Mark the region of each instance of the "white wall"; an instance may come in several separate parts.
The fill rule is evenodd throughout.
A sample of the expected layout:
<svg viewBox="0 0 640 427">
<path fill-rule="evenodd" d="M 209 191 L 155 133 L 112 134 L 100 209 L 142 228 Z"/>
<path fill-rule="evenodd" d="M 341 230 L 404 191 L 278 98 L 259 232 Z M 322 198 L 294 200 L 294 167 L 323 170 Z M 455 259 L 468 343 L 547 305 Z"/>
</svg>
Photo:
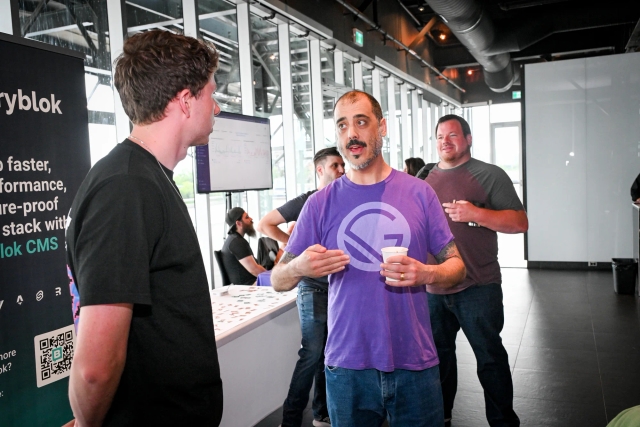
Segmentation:
<svg viewBox="0 0 640 427">
<path fill-rule="evenodd" d="M 525 65 L 527 195 L 530 226 L 528 238 L 528 261 L 590 262 L 605 262 L 614 257 L 632 257 L 632 210 L 629 190 L 632 182 L 640 171 L 640 53 L 634 53 L 538 64 Z"/>
</svg>

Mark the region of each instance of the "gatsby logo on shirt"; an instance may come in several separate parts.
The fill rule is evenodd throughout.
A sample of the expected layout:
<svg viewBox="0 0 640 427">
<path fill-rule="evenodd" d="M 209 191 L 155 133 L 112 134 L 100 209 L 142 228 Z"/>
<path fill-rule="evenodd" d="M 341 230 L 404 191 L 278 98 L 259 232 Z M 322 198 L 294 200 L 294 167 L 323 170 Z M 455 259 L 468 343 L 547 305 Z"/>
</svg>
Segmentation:
<svg viewBox="0 0 640 427">
<path fill-rule="evenodd" d="M 382 202 L 369 202 L 355 208 L 343 219 L 338 230 L 337 237 L 338 247 L 350 256 L 350 265 L 360 270 L 367 271 L 379 271 L 382 261 L 381 248 L 391 246 L 398 246 L 409 247 L 411 238 L 409 223 L 397 209 L 390 205 Z"/>
</svg>

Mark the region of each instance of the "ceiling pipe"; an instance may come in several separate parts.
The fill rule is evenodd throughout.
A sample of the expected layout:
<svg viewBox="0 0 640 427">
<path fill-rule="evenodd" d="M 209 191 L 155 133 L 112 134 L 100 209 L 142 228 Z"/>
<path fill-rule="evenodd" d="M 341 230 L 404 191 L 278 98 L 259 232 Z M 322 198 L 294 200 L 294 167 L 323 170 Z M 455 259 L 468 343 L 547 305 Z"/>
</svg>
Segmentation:
<svg viewBox="0 0 640 427">
<path fill-rule="evenodd" d="M 426 0 L 429 5 L 443 20 L 463 45 L 467 47 L 472 56 L 480 63 L 484 70 L 484 79 L 489 88 L 496 92 L 504 92 L 510 89 L 518 76 L 508 53 L 502 53 L 490 55 L 485 54 L 494 44 L 496 33 L 494 25 L 490 18 L 475 0 Z"/>
<path fill-rule="evenodd" d="M 335 0 L 338 2 L 358 18 L 362 20 L 367 24 L 384 36 L 384 38 L 393 42 L 423 64 L 458 90 L 464 93 L 467 91 L 461 87 L 444 75 L 435 67 L 422 58 L 414 51 L 400 41 L 383 30 L 380 25 L 376 24 L 360 11 L 343 0 Z"/>
</svg>

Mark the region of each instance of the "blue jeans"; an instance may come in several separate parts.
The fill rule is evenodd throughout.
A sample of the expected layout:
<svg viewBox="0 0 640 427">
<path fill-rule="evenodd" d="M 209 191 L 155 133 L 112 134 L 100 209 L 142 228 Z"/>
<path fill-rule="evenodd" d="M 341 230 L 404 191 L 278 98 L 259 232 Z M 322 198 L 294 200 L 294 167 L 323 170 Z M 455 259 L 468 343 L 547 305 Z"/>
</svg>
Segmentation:
<svg viewBox="0 0 640 427">
<path fill-rule="evenodd" d="M 301 427 L 303 412 L 307 405 L 311 388 L 315 377 L 315 389 L 312 407 L 315 419 L 322 419 L 328 416 L 324 367 L 324 352 L 327 336 L 327 319 L 328 291 L 301 281 L 298 286 L 297 304 L 299 313 L 302 339 L 301 347 L 298 353 L 299 357 L 292 376 L 288 394 L 283 406 L 283 427 Z"/>
<path fill-rule="evenodd" d="M 428 294 L 432 330 L 440 361 L 440 374 L 442 385 L 445 418 L 451 418 L 452 411 L 457 388 L 456 334 L 462 328 L 476 356 L 478 377 L 484 390 L 486 416 L 490 426 L 520 426 L 520 421 L 513 409 L 513 387 L 507 352 L 502 343 L 500 335 L 504 322 L 501 284 L 473 286 L 458 293 L 447 295 Z"/>
<path fill-rule="evenodd" d="M 355 370 L 327 366 L 325 370 L 327 386 L 327 397 L 332 427 L 380 427 L 388 416 L 390 427 L 443 427 L 444 419 L 439 374 L 437 366 L 420 371 L 412 371 L 397 369 L 391 372 L 383 372 L 375 369 Z"/>
</svg>

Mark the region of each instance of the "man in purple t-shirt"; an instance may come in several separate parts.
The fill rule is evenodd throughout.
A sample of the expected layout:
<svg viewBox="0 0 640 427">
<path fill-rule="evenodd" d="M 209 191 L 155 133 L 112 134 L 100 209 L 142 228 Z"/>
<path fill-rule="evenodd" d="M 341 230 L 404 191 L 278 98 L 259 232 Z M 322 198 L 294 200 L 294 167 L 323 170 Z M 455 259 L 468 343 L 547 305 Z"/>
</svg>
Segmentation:
<svg viewBox="0 0 640 427">
<path fill-rule="evenodd" d="M 513 389 L 508 357 L 500 336 L 504 321 L 500 267 L 497 259 L 498 249 L 496 232 L 509 233 L 524 233 L 528 227 L 527 216 L 508 175 L 499 167 L 471 158 L 470 150 L 472 139 L 468 122 L 455 114 L 441 117 L 436 127 L 437 149 L 441 160 L 431 171 L 426 179 L 436 192 L 448 216 L 448 221 L 467 268 L 466 278 L 451 289 L 427 286 L 433 333 L 439 355 L 446 426 L 450 425 L 451 415 L 457 387 L 457 368 L 455 350 L 455 341 L 458 330 L 462 328 L 476 356 L 478 376 L 484 390 L 487 420 L 491 426 L 519 427 L 519 420 L 513 409 Z"/>
<path fill-rule="evenodd" d="M 447 288 L 462 280 L 466 271 L 434 191 L 422 181 L 392 169 L 381 156 L 382 137 L 386 135 L 386 123 L 379 104 L 372 96 L 360 91 L 350 91 L 337 101 L 334 112 L 339 151 L 351 167 L 348 173 L 311 196 L 304 206 L 280 264 L 274 268 L 271 279 L 274 289 L 281 291 L 292 289 L 304 276 L 315 277 L 329 275 L 328 335 L 325 353 L 327 398 L 332 425 L 340 427 L 380 426 L 388 416 L 391 427 L 427 427 L 441 425 L 444 416 L 438 370 L 438 359 L 432 337 L 425 284 Z M 393 256 L 382 264 L 381 247 L 400 246 L 408 248 L 408 255 Z M 427 265 L 427 253 L 433 254 L 439 265 Z"/>
</svg>

